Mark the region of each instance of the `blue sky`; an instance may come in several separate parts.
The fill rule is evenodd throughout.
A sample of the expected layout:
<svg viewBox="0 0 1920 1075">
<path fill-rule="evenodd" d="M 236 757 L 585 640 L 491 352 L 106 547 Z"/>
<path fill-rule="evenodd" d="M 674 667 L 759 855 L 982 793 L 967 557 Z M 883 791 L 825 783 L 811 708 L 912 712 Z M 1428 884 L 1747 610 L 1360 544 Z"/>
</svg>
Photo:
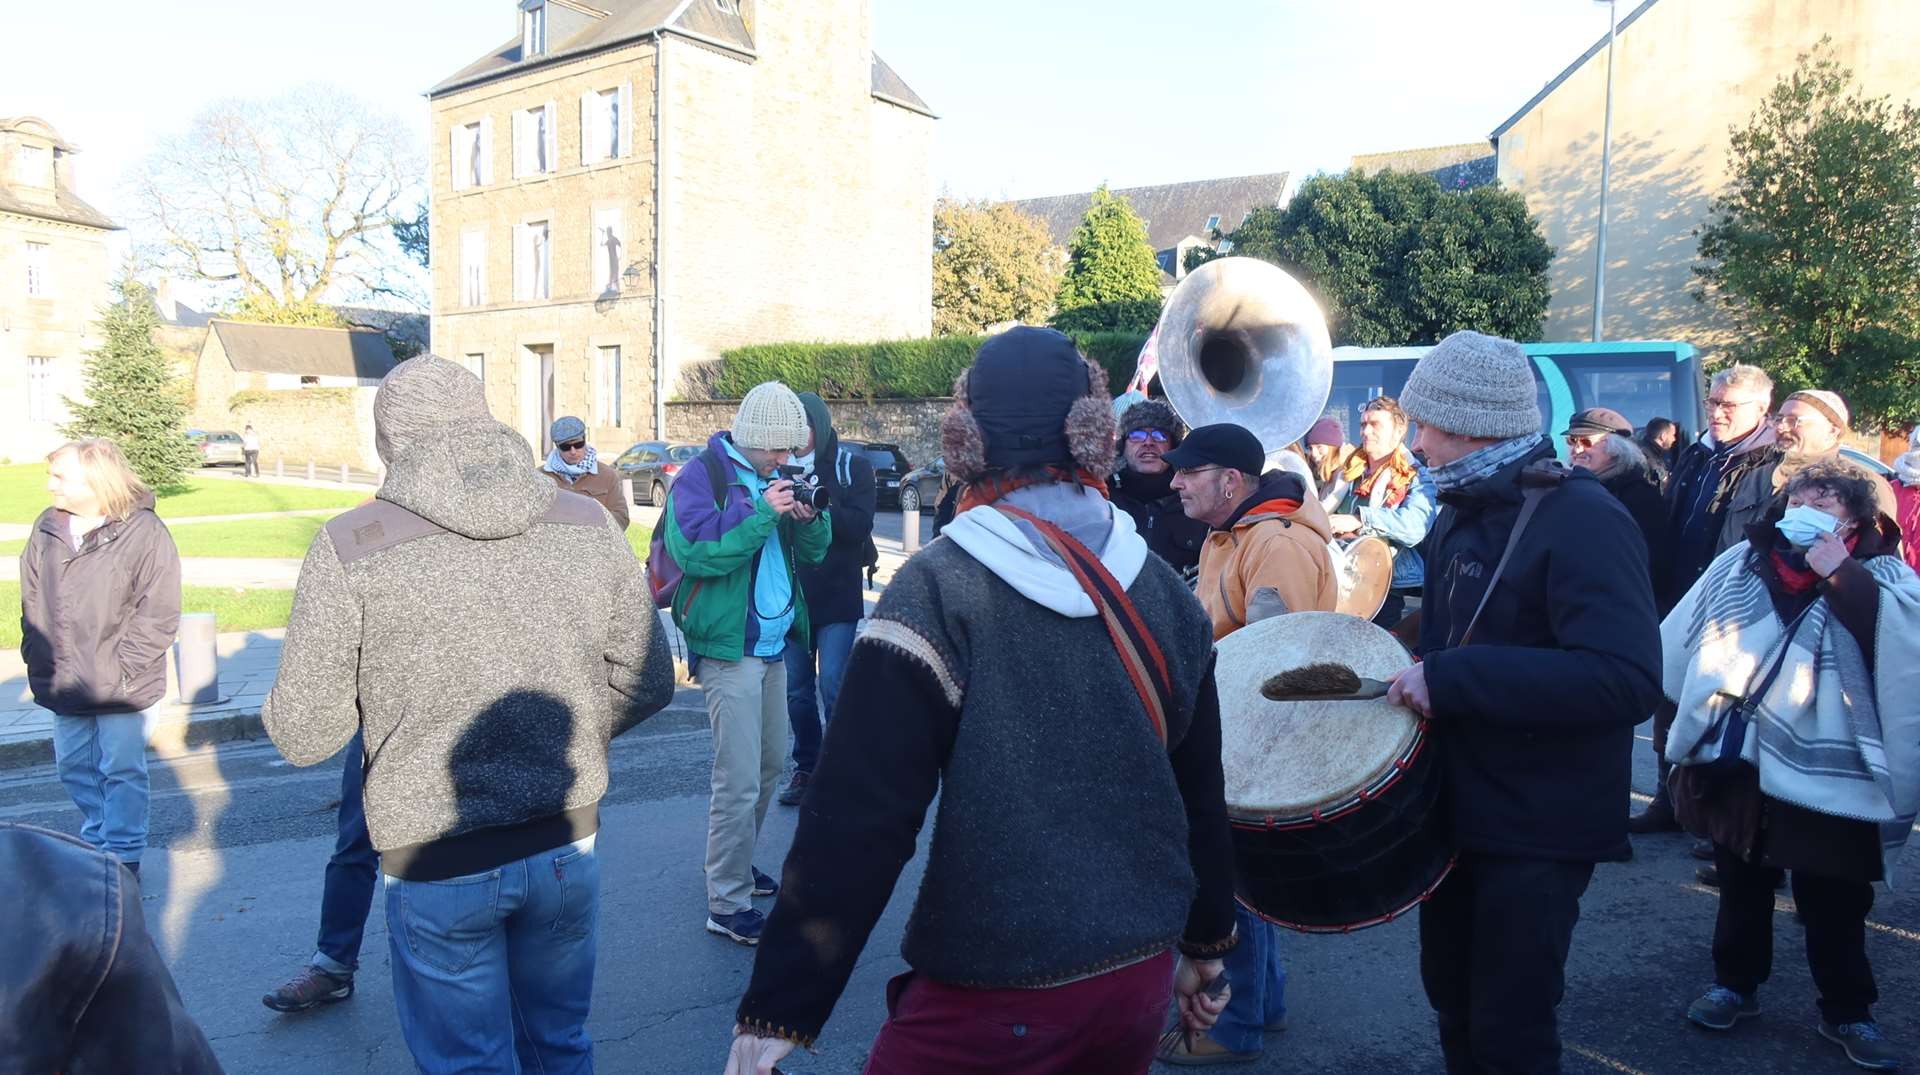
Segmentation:
<svg viewBox="0 0 1920 1075">
<path fill-rule="evenodd" d="M 1264 172 L 1339 170 L 1351 154 L 1481 139 L 1606 30 L 1606 7 L 1591 0 L 1101 0 L 872 0 L 878 49 L 941 115 L 933 169 L 940 190 L 969 197 L 1023 196 Z M 19 4 L 9 17 L 9 56 L 0 69 L 0 114 L 40 114 L 80 146 L 80 193 L 111 213 L 123 206 L 119 179 L 157 137 L 183 129 L 196 111 L 220 96 L 265 96 L 312 81 L 339 84 L 426 131 L 423 89 L 514 34 L 514 0 L 332 0 L 326 3 L 234 0 L 166 4 L 143 0 Z"/>
</svg>

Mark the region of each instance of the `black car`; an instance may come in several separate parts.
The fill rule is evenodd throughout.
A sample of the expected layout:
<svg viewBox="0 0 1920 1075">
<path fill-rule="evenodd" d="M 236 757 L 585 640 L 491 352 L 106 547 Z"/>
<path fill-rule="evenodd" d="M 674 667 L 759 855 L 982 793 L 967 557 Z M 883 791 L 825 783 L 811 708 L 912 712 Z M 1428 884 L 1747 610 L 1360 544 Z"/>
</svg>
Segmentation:
<svg viewBox="0 0 1920 1075">
<path fill-rule="evenodd" d="M 875 474 L 876 506 L 880 508 L 899 508 L 901 503 L 901 480 L 913 468 L 898 445 L 884 442 L 856 442 L 842 440 L 841 446 L 864 457 L 871 463 Z"/>
<path fill-rule="evenodd" d="M 702 445 L 672 444 L 662 441 L 649 441 L 635 444 L 620 455 L 612 464 L 623 478 L 631 480 L 634 503 L 656 506 L 663 505 L 668 491 L 681 467 L 701 451 Z"/>
<path fill-rule="evenodd" d="M 896 497 L 902 513 L 911 512 L 928 513 L 935 509 L 944 490 L 946 481 L 946 470 L 943 457 L 936 457 L 935 461 L 904 476 Z"/>
</svg>

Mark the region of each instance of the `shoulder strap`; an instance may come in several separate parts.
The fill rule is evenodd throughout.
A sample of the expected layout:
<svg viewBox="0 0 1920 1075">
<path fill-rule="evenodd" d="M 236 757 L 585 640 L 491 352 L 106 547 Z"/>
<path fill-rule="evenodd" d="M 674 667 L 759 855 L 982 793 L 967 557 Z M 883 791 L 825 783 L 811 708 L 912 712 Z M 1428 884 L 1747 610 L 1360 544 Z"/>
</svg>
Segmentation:
<svg viewBox="0 0 1920 1075">
<path fill-rule="evenodd" d="M 1749 681 L 1746 698 L 1756 701 L 1766 694 L 1783 668 L 1784 662 L 1790 650 L 1792 642 L 1801 624 L 1818 601 L 1810 603 L 1798 613 L 1788 625 L 1779 644 L 1778 650 L 1770 667 L 1759 681 L 1756 691 L 1754 681 Z"/>
<path fill-rule="evenodd" d="M 1530 466 L 1523 472 L 1522 483 L 1525 487 L 1523 505 L 1511 531 L 1502 555 L 1490 577 L 1481 599 L 1458 645 L 1468 645 L 1479 620 L 1523 535 L 1537 510 L 1541 501 L 1559 485 L 1566 475 L 1565 467 L 1536 469 Z"/>
<path fill-rule="evenodd" d="M 1168 743 L 1167 717 L 1173 711 L 1171 681 L 1165 658 L 1123 588 L 1092 551 L 1054 524 L 1016 507 L 996 504 L 1001 513 L 1027 521 L 1037 529 L 1063 561 L 1095 605 L 1144 708 L 1155 733 L 1164 747 Z"/>
<path fill-rule="evenodd" d="M 701 453 L 712 489 L 716 510 L 725 511 L 727 491 L 730 483 L 730 468 L 719 452 L 710 447 Z"/>
</svg>

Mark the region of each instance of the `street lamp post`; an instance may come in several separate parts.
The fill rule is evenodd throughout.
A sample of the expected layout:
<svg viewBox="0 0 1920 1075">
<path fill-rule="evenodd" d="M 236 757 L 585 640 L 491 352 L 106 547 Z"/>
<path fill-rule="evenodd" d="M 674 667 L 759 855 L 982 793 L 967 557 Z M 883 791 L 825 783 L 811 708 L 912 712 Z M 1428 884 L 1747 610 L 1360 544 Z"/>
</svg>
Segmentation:
<svg viewBox="0 0 1920 1075">
<path fill-rule="evenodd" d="M 1603 337 L 1602 325 L 1604 310 L 1606 267 L 1606 244 L 1609 213 L 1615 41 L 1617 34 L 1617 0 L 1598 0 L 1607 4 L 1609 12 L 1606 97 L 1602 144 L 1602 167 L 1596 247 L 1592 329 L 1592 340 L 1599 343 Z"/>
</svg>

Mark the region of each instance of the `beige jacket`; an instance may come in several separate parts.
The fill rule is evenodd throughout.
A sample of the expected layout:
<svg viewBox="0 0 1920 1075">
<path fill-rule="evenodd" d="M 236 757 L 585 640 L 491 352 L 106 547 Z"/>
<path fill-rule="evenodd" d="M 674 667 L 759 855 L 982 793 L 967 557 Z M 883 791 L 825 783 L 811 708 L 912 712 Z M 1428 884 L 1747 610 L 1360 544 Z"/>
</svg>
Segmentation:
<svg viewBox="0 0 1920 1075">
<path fill-rule="evenodd" d="M 1252 620 L 1284 612 L 1335 611 L 1338 599 L 1337 582 L 1328 547 L 1332 534 L 1326 511 L 1310 494 L 1304 503 L 1272 496 L 1269 481 L 1263 481 L 1252 508 L 1226 529 L 1210 532 L 1200 554 L 1197 594 L 1210 617 L 1216 641 Z M 1249 617 L 1249 601 L 1255 614 Z"/>
</svg>

